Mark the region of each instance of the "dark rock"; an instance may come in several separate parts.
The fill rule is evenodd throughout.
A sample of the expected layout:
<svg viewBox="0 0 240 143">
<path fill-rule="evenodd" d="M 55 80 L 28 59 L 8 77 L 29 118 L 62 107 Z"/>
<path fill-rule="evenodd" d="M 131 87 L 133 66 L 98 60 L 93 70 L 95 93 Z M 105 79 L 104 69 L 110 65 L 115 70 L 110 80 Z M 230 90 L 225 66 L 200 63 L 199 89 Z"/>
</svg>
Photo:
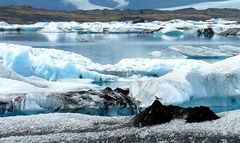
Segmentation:
<svg viewBox="0 0 240 143">
<path fill-rule="evenodd" d="M 198 29 L 197 33 L 198 31 L 198 36 L 201 37 L 212 38 L 214 34 L 214 32 L 212 28 L 208 27 L 209 28 Z"/>
<path fill-rule="evenodd" d="M 160 28 L 158 29 L 153 30 L 149 29 L 144 29 L 144 30 L 139 32 L 139 34 L 153 34 L 153 33 L 161 30 L 163 28 Z"/>
<path fill-rule="evenodd" d="M 168 111 L 171 113 L 174 119 L 182 119 L 182 118 L 184 115 L 186 109 L 178 106 L 168 105 L 170 106 L 166 106 Z"/>
<path fill-rule="evenodd" d="M 201 106 L 202 107 L 188 108 L 184 108 L 177 106 L 169 105 L 171 106 L 165 106 L 160 103 L 160 101 L 156 100 L 155 100 L 152 105 L 147 108 L 142 112 L 135 116 L 131 121 L 132 126 L 141 127 L 155 125 L 166 123 L 172 120 L 173 119 L 185 119 L 187 123 L 200 122 L 215 120 L 219 118 L 216 114 L 207 107 Z"/>
<path fill-rule="evenodd" d="M 114 91 L 123 95 L 127 96 L 129 93 L 129 89 L 126 89 L 116 88 Z"/>
<path fill-rule="evenodd" d="M 190 123 L 197 122 L 209 121 L 218 119 L 219 117 L 212 111 L 207 107 L 201 106 L 200 107 L 190 108 L 188 108 L 185 110 L 184 117 L 186 117 L 186 122 Z"/>
<path fill-rule="evenodd" d="M 106 87 L 103 91 L 102 89 L 102 93 L 107 94 L 113 94 L 114 92 L 110 87 Z"/>
<path fill-rule="evenodd" d="M 145 20 L 143 19 L 137 19 L 133 21 L 132 20 L 132 24 L 143 23 L 145 23 Z"/>
<path fill-rule="evenodd" d="M 145 109 L 145 110 L 134 117 L 133 121 L 133 125 L 137 127 L 141 127 L 155 125 L 165 123 L 171 121 L 173 118 L 172 114 L 168 111 L 167 107 L 161 104 L 160 101 L 156 100 L 155 100 L 153 104 L 149 107 Z"/>
<path fill-rule="evenodd" d="M 226 36 L 238 36 L 236 35 L 240 34 L 240 28 L 229 28 L 229 29 L 223 32 L 219 33 L 219 35 Z"/>
<path fill-rule="evenodd" d="M 16 30 L 17 32 L 21 32 L 22 31 L 21 28 L 17 28 Z"/>
<path fill-rule="evenodd" d="M 14 109 L 13 104 L 11 100 L 7 101 L 0 101 L 0 115 L 5 113 L 13 111 L 13 107 Z"/>
</svg>

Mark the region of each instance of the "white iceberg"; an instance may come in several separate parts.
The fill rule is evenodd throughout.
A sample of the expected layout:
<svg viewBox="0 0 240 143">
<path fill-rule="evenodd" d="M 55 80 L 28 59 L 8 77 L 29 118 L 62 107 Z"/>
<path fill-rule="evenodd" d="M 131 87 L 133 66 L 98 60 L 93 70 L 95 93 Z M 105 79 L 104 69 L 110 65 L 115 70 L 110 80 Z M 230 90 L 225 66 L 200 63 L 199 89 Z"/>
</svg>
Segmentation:
<svg viewBox="0 0 240 143">
<path fill-rule="evenodd" d="M 34 49 L 30 47 L 10 44 L 0 44 L 0 61 L 2 60 L 3 64 L 7 66 L 8 68 L 12 69 L 17 73 L 24 76 L 35 76 L 47 79 L 48 80 L 56 80 L 66 78 L 86 78 L 91 79 L 95 81 L 103 81 L 112 80 L 115 78 L 112 76 L 104 75 L 96 72 L 87 70 L 86 67 L 89 65 L 93 64 L 90 60 L 80 55 L 75 54 L 70 52 L 65 52 L 57 50 L 51 49 L 53 50 L 43 49 Z"/>
<path fill-rule="evenodd" d="M 139 80 L 133 82 L 130 88 L 131 96 L 140 101 L 141 105 L 145 107 L 150 105 L 156 98 L 160 99 L 164 104 L 172 104 L 183 103 L 192 99 L 212 97 L 217 96 L 240 96 L 240 66 L 239 59 L 240 61 L 240 56 L 236 56 L 222 61 L 211 64 L 203 64 L 196 68 L 190 66 L 188 67 L 180 68 L 161 77 L 157 78 L 151 78 Z"/>
<path fill-rule="evenodd" d="M 63 29 L 60 27 L 59 27 L 58 23 L 54 22 L 52 22 L 48 23 L 47 25 L 45 25 L 43 29 L 39 30 L 39 32 L 46 33 L 61 33 L 65 32 L 64 29 Z"/>
<path fill-rule="evenodd" d="M 162 56 L 162 52 L 158 51 L 154 51 L 149 54 L 150 55 L 154 57 L 158 57 L 158 58 Z"/>
<path fill-rule="evenodd" d="M 172 46 L 168 48 L 175 51 L 176 51 L 189 58 L 196 58 L 194 59 L 201 58 L 225 58 L 235 56 L 239 54 L 240 54 L 240 47 L 229 46 L 225 45 L 224 46 L 220 46 L 217 48 L 210 48 L 202 46 L 200 47 L 187 46 L 180 45 L 176 46 Z"/>
<path fill-rule="evenodd" d="M 10 27 L 11 25 L 6 22 L 2 21 L 0 21 L 0 27 Z"/>
<path fill-rule="evenodd" d="M 34 48 L 28 46 L 24 46 L 9 44 L 0 44 L 0 61 L 9 68 L 13 70 L 17 73 L 24 76 L 35 76 L 43 78 L 49 80 L 53 80 L 53 81 L 66 78 L 87 78 L 91 79 L 95 81 L 105 81 L 114 80 L 118 77 L 130 77 L 134 75 L 149 76 L 161 76 L 166 74 L 178 68 L 185 66 L 189 66 L 198 67 L 198 65 L 206 62 L 200 61 L 189 60 L 183 59 L 174 59 L 170 60 L 154 59 L 124 59 L 116 64 L 112 65 L 104 65 L 98 64 L 93 62 L 89 59 L 80 55 L 70 52 L 52 49 L 48 49 Z"/>
<path fill-rule="evenodd" d="M 191 66 L 196 68 L 200 65 L 207 63 L 203 61 L 190 60 L 182 59 L 172 59 L 168 60 L 158 59 L 143 59 L 139 58 L 137 59 L 124 59 L 114 65 L 95 66 L 89 67 L 92 70 L 94 70 L 101 73 L 106 74 L 114 75 L 124 77 L 130 77 L 134 75 L 148 76 L 152 76 L 157 77 L 162 76 L 168 73 L 181 67 L 187 67 Z"/>
</svg>

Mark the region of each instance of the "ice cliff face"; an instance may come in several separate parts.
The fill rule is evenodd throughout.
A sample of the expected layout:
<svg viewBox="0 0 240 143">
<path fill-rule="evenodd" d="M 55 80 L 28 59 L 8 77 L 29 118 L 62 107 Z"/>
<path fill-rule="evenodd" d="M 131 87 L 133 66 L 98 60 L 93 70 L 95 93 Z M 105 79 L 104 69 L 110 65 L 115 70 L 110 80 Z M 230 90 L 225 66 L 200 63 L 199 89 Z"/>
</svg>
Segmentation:
<svg viewBox="0 0 240 143">
<path fill-rule="evenodd" d="M 131 96 L 142 103 L 142 106 L 148 106 L 157 98 L 165 104 L 183 103 L 192 99 L 204 98 L 218 96 L 240 96 L 240 63 L 239 65 L 240 56 L 236 56 L 231 58 L 218 62 L 211 64 L 203 64 L 197 68 L 192 67 L 184 68 L 180 68 L 161 77 L 157 78 L 153 78 L 141 80 L 138 80 L 132 83 L 130 90 L 131 92 Z"/>
</svg>

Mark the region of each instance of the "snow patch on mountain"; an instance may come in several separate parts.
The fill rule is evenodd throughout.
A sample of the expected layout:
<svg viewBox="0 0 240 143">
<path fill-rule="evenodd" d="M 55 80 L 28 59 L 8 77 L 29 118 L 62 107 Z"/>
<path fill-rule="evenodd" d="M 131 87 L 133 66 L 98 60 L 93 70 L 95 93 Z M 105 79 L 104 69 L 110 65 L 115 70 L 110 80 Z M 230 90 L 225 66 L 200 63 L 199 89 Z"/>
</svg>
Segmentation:
<svg viewBox="0 0 240 143">
<path fill-rule="evenodd" d="M 240 0 L 228 0 L 224 1 L 210 2 L 208 2 L 199 3 L 183 6 L 178 6 L 178 7 L 164 8 L 159 10 L 174 10 L 188 8 L 192 8 L 190 7 L 200 10 L 204 10 L 210 8 L 228 8 L 239 9 L 240 7 Z"/>
</svg>

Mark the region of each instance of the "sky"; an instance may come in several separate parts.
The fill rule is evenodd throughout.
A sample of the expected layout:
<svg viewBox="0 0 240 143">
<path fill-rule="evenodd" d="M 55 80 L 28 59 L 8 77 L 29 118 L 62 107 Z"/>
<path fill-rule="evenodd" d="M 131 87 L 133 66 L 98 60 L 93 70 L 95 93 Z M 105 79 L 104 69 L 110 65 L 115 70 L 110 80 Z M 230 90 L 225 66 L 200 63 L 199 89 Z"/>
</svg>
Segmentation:
<svg viewBox="0 0 240 143">
<path fill-rule="evenodd" d="M 193 7 L 197 9 L 216 8 L 240 8 L 240 0 L 0 0 L 0 4 L 1 6 L 12 5 L 29 5 L 38 8 L 43 8 L 53 10 L 75 10 L 79 9 L 82 10 L 103 9 L 167 9 L 171 10 L 176 9 Z"/>
</svg>

